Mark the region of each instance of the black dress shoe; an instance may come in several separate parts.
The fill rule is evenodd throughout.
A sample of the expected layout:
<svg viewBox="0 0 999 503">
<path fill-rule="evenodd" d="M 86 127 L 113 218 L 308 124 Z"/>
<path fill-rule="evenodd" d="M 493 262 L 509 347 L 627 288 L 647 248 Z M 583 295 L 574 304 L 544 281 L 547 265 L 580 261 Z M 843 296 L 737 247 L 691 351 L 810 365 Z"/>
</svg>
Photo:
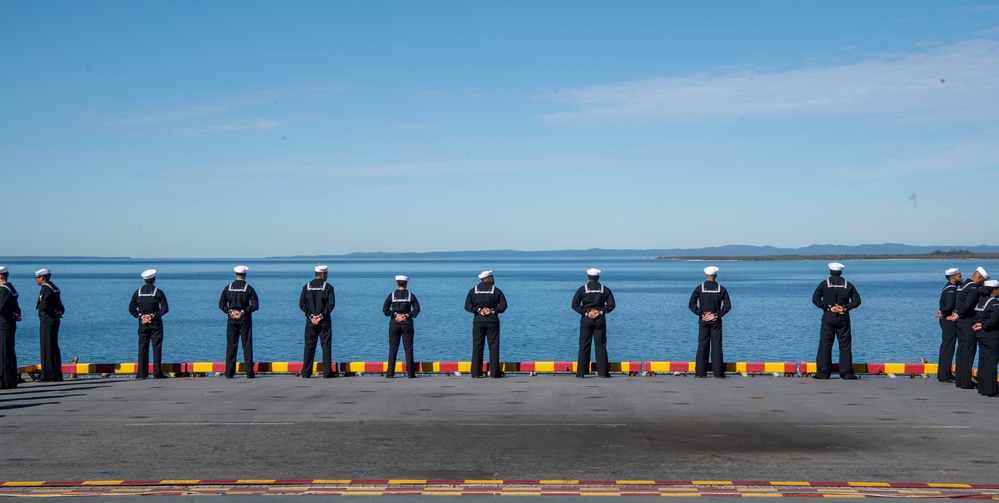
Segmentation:
<svg viewBox="0 0 999 503">
<path fill-rule="evenodd" d="M 714 378 L 719 379 L 723 379 L 728 377 L 724 375 L 717 375 L 719 376 L 714 376 Z"/>
<path fill-rule="evenodd" d="M 811 378 L 813 379 L 828 380 L 829 378 L 829 376 L 822 376 L 815 374 L 817 375 L 812 375 Z"/>
<path fill-rule="evenodd" d="M 942 379 L 944 380 L 939 380 L 940 383 L 955 383 L 955 380 L 953 379 Z"/>
<path fill-rule="evenodd" d="M 160 375 L 155 375 L 154 374 L 153 379 L 167 379 L 167 376 L 163 374 L 158 374 Z"/>
<path fill-rule="evenodd" d="M 842 375 L 841 378 L 843 380 L 854 380 L 859 379 L 859 377 L 853 374 Z"/>
</svg>

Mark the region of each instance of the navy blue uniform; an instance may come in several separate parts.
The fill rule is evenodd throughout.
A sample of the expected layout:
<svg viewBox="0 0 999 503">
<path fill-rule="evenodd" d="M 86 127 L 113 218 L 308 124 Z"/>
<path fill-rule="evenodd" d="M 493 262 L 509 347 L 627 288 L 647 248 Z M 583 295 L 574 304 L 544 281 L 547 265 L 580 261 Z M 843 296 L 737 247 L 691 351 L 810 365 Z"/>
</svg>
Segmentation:
<svg viewBox="0 0 999 503">
<path fill-rule="evenodd" d="M 974 324 L 975 309 L 979 301 L 979 287 L 969 278 L 957 289 L 955 309 L 959 317 L 956 323 L 957 333 L 957 344 L 955 370 L 955 386 L 964 389 L 975 389 L 975 384 L 972 379 L 972 374 L 977 346 L 977 338 L 975 332 L 972 328 Z"/>
<path fill-rule="evenodd" d="M 502 377 L 499 370 L 500 358 L 500 321 L 498 315 L 504 312 L 507 308 L 507 302 L 502 291 L 489 282 L 481 282 L 467 293 L 465 304 L 465 310 L 474 314 L 472 331 L 473 345 L 471 372 L 472 377 L 481 377 L 485 342 L 488 341 L 489 351 L 489 372 L 491 377 L 496 378 Z M 482 309 L 488 307 L 492 312 L 487 317 L 481 314 Z"/>
<path fill-rule="evenodd" d="M 41 365 L 41 381 L 63 381 L 63 376 L 61 366 L 61 354 L 58 342 L 58 335 L 62 317 L 65 311 L 61 298 L 61 291 L 52 283 L 47 281 L 42 283 L 36 307 L 39 319 L 39 330 Z"/>
<path fill-rule="evenodd" d="M 829 379 L 832 369 L 832 347 L 834 338 L 838 341 L 839 353 L 839 371 L 842 378 L 849 379 L 855 378 L 852 365 L 852 330 L 849 312 L 861 305 L 861 297 L 853 285 L 840 276 L 832 275 L 826 280 L 819 284 L 814 293 L 812 300 L 813 304 L 823 310 L 819 346 L 816 359 L 817 368 L 816 377 L 822 379 Z M 829 309 L 838 304 L 846 310 L 842 313 L 834 313 Z"/>
<path fill-rule="evenodd" d="M 982 299 L 976 307 L 976 315 L 973 323 L 980 323 L 981 327 L 976 336 L 979 349 L 978 380 L 978 390 L 980 394 L 988 396 L 997 396 L 999 389 L 997 385 L 997 365 L 999 365 L 999 298 L 993 297 Z"/>
<path fill-rule="evenodd" d="M 939 321 L 942 336 L 938 361 L 938 380 L 942 382 L 949 382 L 954 380 L 954 375 L 951 368 L 954 357 L 958 334 L 956 321 L 950 321 L 945 319 L 954 312 L 956 304 L 957 285 L 948 283 L 941 292 L 939 306 L 941 317 Z"/>
<path fill-rule="evenodd" d="M 591 349 L 593 346 L 597 365 L 597 372 L 600 377 L 609 377 L 609 365 L 607 351 L 606 320 L 605 316 L 614 310 L 616 306 L 614 296 L 610 289 L 601 284 L 598 280 L 590 280 L 576 291 L 572 300 L 572 309 L 580 314 L 579 346 L 576 376 L 581 377 L 589 373 Z M 589 318 L 586 314 L 592 310 L 600 311 L 600 315 L 593 319 Z"/>
<path fill-rule="evenodd" d="M 420 305 L 418 299 L 406 288 L 395 290 L 388 296 L 383 304 L 382 311 L 384 315 L 389 317 L 389 350 L 387 376 L 393 378 L 395 369 L 398 350 L 401 340 L 405 355 L 407 376 L 411 378 L 416 376 L 416 366 L 414 358 L 413 345 L 415 330 L 413 320 L 420 314 Z M 400 322 L 395 319 L 398 313 L 406 318 Z"/>
<path fill-rule="evenodd" d="M 0 286 L 0 389 L 11 389 L 16 388 L 18 383 L 17 362 L 15 347 L 16 324 L 21 315 L 21 311 L 18 302 L 18 294 L 15 288 L 9 283 Z"/>
<path fill-rule="evenodd" d="M 223 289 L 219 302 L 219 309 L 230 316 L 233 311 L 242 311 L 242 316 L 239 320 L 229 316 L 227 320 L 226 337 L 227 341 L 226 350 L 226 363 L 225 374 L 226 378 L 232 378 L 235 374 L 236 369 L 237 343 L 241 341 L 247 378 L 255 377 L 253 365 L 252 332 L 252 313 L 258 309 L 258 299 L 254 289 L 243 280 L 237 279 Z"/>
<path fill-rule="evenodd" d="M 323 378 L 334 377 L 335 373 L 332 368 L 331 357 L 331 313 L 335 307 L 335 295 L 334 288 L 325 279 L 317 278 L 303 286 L 300 297 L 299 306 L 306 318 L 304 333 L 304 348 L 302 378 L 309 378 L 312 374 L 317 340 L 322 351 Z M 323 317 L 318 324 L 313 324 L 310 318 L 315 315 Z"/>
<path fill-rule="evenodd" d="M 731 303 L 727 290 L 721 285 L 715 281 L 706 281 L 693 290 L 688 305 L 689 310 L 697 315 L 699 320 L 698 346 L 695 359 L 695 377 L 707 377 L 708 357 L 710 351 L 712 372 L 715 377 L 725 377 L 725 368 L 722 345 L 723 326 L 722 319 L 731 309 Z M 715 315 L 715 320 L 707 322 L 700 317 L 709 311 Z"/>
<path fill-rule="evenodd" d="M 169 310 L 165 294 L 153 284 L 145 284 L 133 293 L 128 310 L 131 315 L 140 320 L 138 327 L 138 353 L 137 378 L 143 379 L 148 377 L 149 357 L 149 349 L 151 344 L 153 355 L 153 378 L 161 378 L 165 377 L 161 367 L 161 353 L 163 334 L 163 325 L 162 318 Z M 141 321 L 142 315 L 150 315 L 152 319 L 150 323 L 144 325 Z"/>
</svg>

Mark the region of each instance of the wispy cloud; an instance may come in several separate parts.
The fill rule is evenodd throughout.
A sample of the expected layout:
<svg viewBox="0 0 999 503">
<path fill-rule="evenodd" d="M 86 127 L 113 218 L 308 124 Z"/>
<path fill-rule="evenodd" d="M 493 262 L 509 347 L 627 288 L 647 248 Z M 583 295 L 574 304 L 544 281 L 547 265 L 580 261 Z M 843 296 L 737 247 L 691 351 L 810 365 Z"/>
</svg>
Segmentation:
<svg viewBox="0 0 999 503">
<path fill-rule="evenodd" d="M 568 170 L 611 168 L 620 166 L 622 161 L 611 158 L 533 158 L 511 159 L 469 159 L 409 162 L 371 163 L 352 163 L 321 156 L 298 155 L 264 160 L 239 161 L 223 164 L 189 166 L 159 171 L 160 176 L 183 176 L 228 177 L 236 175 L 243 177 L 254 176 L 264 177 L 268 176 L 341 177 L 420 177 L 435 176 L 509 174 L 526 172 L 535 173 Z"/>
<path fill-rule="evenodd" d="M 924 147 L 929 153 L 914 153 L 913 158 L 884 160 L 867 169 L 843 169 L 839 172 L 848 178 L 858 180 L 875 180 L 904 177 L 916 175 L 929 175 L 988 169 L 992 169 L 999 176 L 999 138 L 985 137 L 984 138 L 968 139 L 945 145 L 929 145 Z"/>
<path fill-rule="evenodd" d="M 271 131 L 292 123 L 322 120 L 321 117 L 306 114 L 292 117 L 251 118 L 230 120 L 222 122 L 201 125 L 177 127 L 171 130 L 175 134 L 181 136 L 202 136 L 249 131 Z"/>
<path fill-rule="evenodd" d="M 273 130 L 287 124 L 312 120 L 322 120 L 318 115 L 302 114 L 287 116 L 269 116 L 257 113 L 247 117 L 247 111 L 265 110 L 283 101 L 316 99 L 341 89 L 333 86 L 306 86 L 303 87 L 253 92 L 238 96 L 202 103 L 123 116 L 105 121 L 103 126 L 115 130 L 125 130 L 133 134 L 165 134 L 179 136 L 200 136 L 248 131 Z"/>
<path fill-rule="evenodd" d="M 382 128 L 382 130 L 432 130 L 437 128 L 437 126 L 433 124 L 425 123 L 416 123 L 412 124 L 404 124 L 389 126 Z"/>
<path fill-rule="evenodd" d="M 977 39 L 954 44 L 927 48 L 923 51 L 870 57 L 855 63 L 810 67 L 780 72 L 765 72 L 745 70 L 725 70 L 710 74 L 651 78 L 605 85 L 565 89 L 538 99 L 566 105 L 571 110 L 538 116 L 539 120 L 553 124 L 571 124 L 581 126 L 627 125 L 728 120 L 744 117 L 779 117 L 880 115 L 921 122 L 932 121 L 972 122 L 996 120 L 999 116 L 995 104 L 999 102 L 999 40 Z"/>
</svg>

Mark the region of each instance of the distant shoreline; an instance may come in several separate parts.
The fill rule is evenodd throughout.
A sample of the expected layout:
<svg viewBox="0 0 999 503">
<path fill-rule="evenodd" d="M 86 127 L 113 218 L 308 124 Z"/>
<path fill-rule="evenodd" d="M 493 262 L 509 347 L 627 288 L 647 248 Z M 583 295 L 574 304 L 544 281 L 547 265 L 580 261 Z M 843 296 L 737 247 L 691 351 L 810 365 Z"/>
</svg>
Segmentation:
<svg viewBox="0 0 999 503">
<path fill-rule="evenodd" d="M 969 253 L 963 254 L 932 253 L 928 254 L 860 254 L 828 255 L 777 255 L 755 256 L 704 256 L 700 257 L 686 256 L 658 256 L 654 260 L 693 261 L 733 262 L 740 261 L 828 261 L 841 260 L 939 260 L 943 261 L 968 260 L 976 259 L 981 260 L 999 260 L 999 253 Z"/>
</svg>

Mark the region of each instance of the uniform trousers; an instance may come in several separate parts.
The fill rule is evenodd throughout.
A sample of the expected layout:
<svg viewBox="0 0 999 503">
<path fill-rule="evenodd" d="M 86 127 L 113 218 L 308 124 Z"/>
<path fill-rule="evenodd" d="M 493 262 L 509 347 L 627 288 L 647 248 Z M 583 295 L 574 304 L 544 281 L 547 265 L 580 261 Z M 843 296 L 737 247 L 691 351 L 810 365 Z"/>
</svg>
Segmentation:
<svg viewBox="0 0 999 503">
<path fill-rule="evenodd" d="M 852 335 L 851 322 L 848 315 L 842 315 L 826 312 L 823 316 L 820 332 L 820 338 L 818 351 L 816 359 L 817 369 L 816 376 L 820 378 L 829 378 L 832 372 L 832 348 L 834 339 L 838 341 L 839 353 L 839 372 L 842 377 L 853 377 L 852 356 Z"/>
<path fill-rule="evenodd" d="M 234 377 L 236 370 L 237 343 L 241 341 L 242 345 L 246 376 L 250 378 L 254 377 L 252 339 L 252 320 L 248 319 L 234 319 L 230 318 L 227 323 L 226 338 L 227 338 L 225 375 L 228 379 Z"/>
<path fill-rule="evenodd" d="M 6 319 L 0 318 L 0 389 L 11 389 L 16 388 L 18 383 L 17 364 L 15 349 L 16 322 Z"/>
<path fill-rule="evenodd" d="M 151 323 L 147 324 L 139 324 L 138 331 L 138 354 L 137 377 L 144 378 L 148 377 L 149 367 L 149 352 L 150 346 L 152 347 L 153 361 L 153 373 L 154 377 L 164 377 L 161 366 L 161 353 L 163 334 L 163 326 L 162 321 L 155 320 Z"/>
<path fill-rule="evenodd" d="M 997 385 L 997 365 L 999 365 L 999 332 L 995 331 L 991 332 L 986 332 L 982 330 L 978 332 L 977 341 L 979 348 L 978 379 L 978 390 L 981 395 L 992 396 L 999 394 L 999 385 Z"/>
<path fill-rule="evenodd" d="M 977 341 L 975 331 L 971 328 L 974 324 L 973 318 L 959 318 L 956 323 L 958 334 L 955 369 L 955 386 L 964 389 L 975 389 L 975 385 L 972 379 L 972 375 L 977 347 Z"/>
<path fill-rule="evenodd" d="M 63 381 L 63 376 L 61 366 L 61 354 L 58 342 L 58 335 L 61 322 L 61 318 L 54 318 L 40 311 L 39 316 L 39 326 L 41 366 L 41 381 Z"/>
<path fill-rule="evenodd" d="M 710 354 L 711 369 L 715 377 L 724 377 L 725 373 L 725 366 L 723 357 L 722 340 L 722 323 L 699 323 L 699 327 L 698 346 L 695 359 L 695 376 L 706 378 Z"/>
<path fill-rule="evenodd" d="M 331 361 L 331 324 L 328 318 L 324 318 L 318 325 L 313 325 L 311 321 L 307 320 L 305 325 L 304 336 L 304 350 L 302 376 L 304 378 L 308 378 L 312 376 L 317 341 L 321 347 L 322 355 L 323 378 L 329 378 L 334 376 Z"/>
<path fill-rule="evenodd" d="M 951 368 L 955 352 L 955 347 L 958 336 L 956 321 L 951 321 L 941 318 L 939 322 L 941 329 L 942 337 L 942 341 L 940 346 L 938 362 L 938 381 L 949 381 L 954 380 L 954 374 Z"/>
<path fill-rule="evenodd" d="M 583 315 L 580 322 L 579 346 L 576 376 L 581 377 L 590 372 L 590 365 L 591 347 L 593 347 L 597 366 L 597 375 L 604 377 L 609 377 L 609 367 L 607 350 L 606 321 L 601 317 L 594 320 Z"/>
<path fill-rule="evenodd" d="M 489 372 L 491 377 L 496 378 L 501 377 L 499 368 L 500 358 L 500 323 L 489 323 L 473 322 L 472 334 L 473 342 L 473 349 L 471 369 L 471 373 L 472 377 L 481 377 L 485 344 L 488 340 L 489 354 Z"/>
<path fill-rule="evenodd" d="M 405 352 L 406 368 L 407 375 L 410 377 L 415 377 L 416 369 L 413 352 L 414 327 L 413 323 L 390 323 L 388 332 L 389 338 L 389 347 L 387 375 L 390 377 L 394 376 L 398 351 L 401 340 Z"/>
</svg>

